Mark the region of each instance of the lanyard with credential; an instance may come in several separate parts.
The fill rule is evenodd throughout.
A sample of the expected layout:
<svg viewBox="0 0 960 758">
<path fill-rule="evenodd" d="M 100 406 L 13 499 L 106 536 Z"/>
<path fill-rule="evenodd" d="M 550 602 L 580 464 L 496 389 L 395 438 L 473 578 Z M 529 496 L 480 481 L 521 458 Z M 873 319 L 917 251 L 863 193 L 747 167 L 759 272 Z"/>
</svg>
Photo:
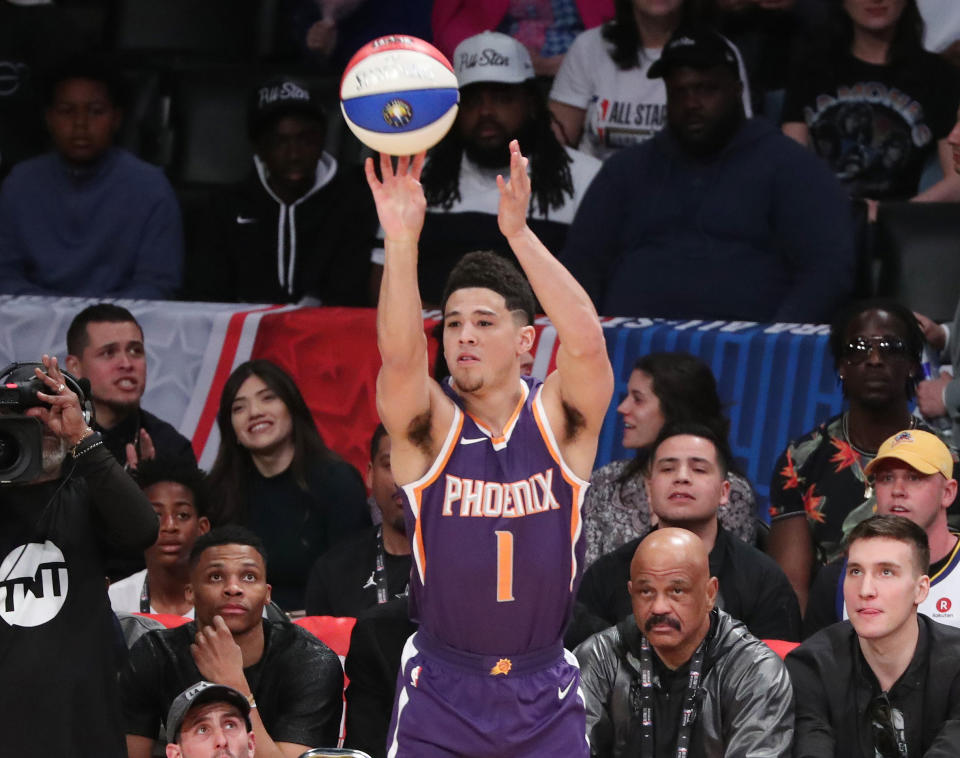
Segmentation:
<svg viewBox="0 0 960 758">
<path fill-rule="evenodd" d="M 382 532 L 382 524 L 377 529 L 377 551 L 374 578 L 377 596 L 377 603 L 380 604 L 386 603 L 389 597 L 386 573 L 385 568 L 385 553 Z"/>
<path fill-rule="evenodd" d="M 640 667 L 641 683 L 639 701 L 639 708 L 641 720 L 641 758 L 655 758 L 656 749 L 653 731 L 653 666 L 650 646 L 645 635 L 641 635 L 641 644 Z M 704 639 L 695 652 L 690 663 L 687 689 L 683 701 L 682 719 L 677 735 L 676 758 L 687 758 L 692 728 L 697 716 L 697 705 L 700 680 L 707 640 Z"/>
</svg>

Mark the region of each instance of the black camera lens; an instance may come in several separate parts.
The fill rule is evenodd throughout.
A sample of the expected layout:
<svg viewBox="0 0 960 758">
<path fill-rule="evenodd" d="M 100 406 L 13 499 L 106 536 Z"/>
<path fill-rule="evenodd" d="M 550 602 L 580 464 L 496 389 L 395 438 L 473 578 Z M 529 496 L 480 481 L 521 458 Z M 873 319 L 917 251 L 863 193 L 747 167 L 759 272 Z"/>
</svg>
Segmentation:
<svg viewBox="0 0 960 758">
<path fill-rule="evenodd" d="M 0 470 L 5 470 L 14 466 L 18 460 L 21 454 L 21 447 L 20 442 L 16 435 L 10 433 L 5 430 L 0 429 Z"/>
</svg>

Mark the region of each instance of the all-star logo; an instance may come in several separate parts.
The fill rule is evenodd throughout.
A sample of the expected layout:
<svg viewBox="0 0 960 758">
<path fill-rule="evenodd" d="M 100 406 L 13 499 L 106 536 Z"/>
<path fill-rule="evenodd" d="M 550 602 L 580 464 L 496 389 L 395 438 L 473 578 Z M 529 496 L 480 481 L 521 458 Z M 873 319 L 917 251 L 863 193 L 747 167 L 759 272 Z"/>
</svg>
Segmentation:
<svg viewBox="0 0 960 758">
<path fill-rule="evenodd" d="M 896 435 L 891 443 L 891 448 L 901 443 L 911 443 L 915 441 L 910 431 L 902 431 Z"/>
<path fill-rule="evenodd" d="M 68 590 L 68 570 L 62 551 L 50 540 L 43 543 L 30 543 L 16 547 L 5 557 L 0 566 L 0 618 L 10 626 L 31 627 L 39 626 L 55 618 L 65 603 Z"/>
<path fill-rule="evenodd" d="M 401 128 L 409 124 L 413 117 L 413 110 L 410 104 L 399 98 L 395 98 L 387 103 L 384 107 L 383 112 L 383 118 L 388 125 L 397 128 Z"/>
</svg>

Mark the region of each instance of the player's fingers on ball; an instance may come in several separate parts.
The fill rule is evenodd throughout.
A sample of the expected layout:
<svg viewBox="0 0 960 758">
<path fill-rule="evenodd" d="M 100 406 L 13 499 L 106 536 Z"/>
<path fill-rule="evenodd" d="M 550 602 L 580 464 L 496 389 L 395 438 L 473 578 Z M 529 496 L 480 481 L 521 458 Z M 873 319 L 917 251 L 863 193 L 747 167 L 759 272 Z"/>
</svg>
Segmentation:
<svg viewBox="0 0 960 758">
<path fill-rule="evenodd" d="M 379 183 L 379 181 L 376 175 L 373 158 L 367 157 L 364 162 L 364 167 L 367 180 L 372 189 L 375 189 Z"/>
<path fill-rule="evenodd" d="M 410 157 L 405 155 L 403 156 L 399 156 L 398 159 L 396 172 L 398 176 L 403 176 L 407 175 L 409 167 L 410 161 Z"/>
<path fill-rule="evenodd" d="M 379 153 L 380 159 L 381 177 L 384 182 L 388 177 L 393 176 L 393 170 L 390 156 L 387 153 Z"/>
<path fill-rule="evenodd" d="M 426 152 L 424 151 L 414 155 L 411 173 L 413 177 L 419 181 L 425 161 Z"/>
</svg>

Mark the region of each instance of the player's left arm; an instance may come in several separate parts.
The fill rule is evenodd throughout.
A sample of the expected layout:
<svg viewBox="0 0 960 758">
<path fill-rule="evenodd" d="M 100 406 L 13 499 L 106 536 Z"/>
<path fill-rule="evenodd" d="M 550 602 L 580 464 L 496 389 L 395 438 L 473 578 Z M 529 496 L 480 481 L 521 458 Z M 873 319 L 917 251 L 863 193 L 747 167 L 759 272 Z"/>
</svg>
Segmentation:
<svg viewBox="0 0 960 758">
<path fill-rule="evenodd" d="M 584 289 L 537 237 L 526 223 L 531 190 L 527 169 L 528 160 L 522 156 L 516 139 L 510 145 L 511 169 L 509 182 L 498 176 L 500 199 L 498 218 L 500 229 L 509 243 L 545 312 L 557 330 L 560 341 L 556 371 L 549 376 L 542 391 L 543 402 L 566 461 L 580 477 L 587 479 L 592 471 L 598 435 L 613 392 L 613 376 L 602 328 L 595 307 Z"/>
</svg>

